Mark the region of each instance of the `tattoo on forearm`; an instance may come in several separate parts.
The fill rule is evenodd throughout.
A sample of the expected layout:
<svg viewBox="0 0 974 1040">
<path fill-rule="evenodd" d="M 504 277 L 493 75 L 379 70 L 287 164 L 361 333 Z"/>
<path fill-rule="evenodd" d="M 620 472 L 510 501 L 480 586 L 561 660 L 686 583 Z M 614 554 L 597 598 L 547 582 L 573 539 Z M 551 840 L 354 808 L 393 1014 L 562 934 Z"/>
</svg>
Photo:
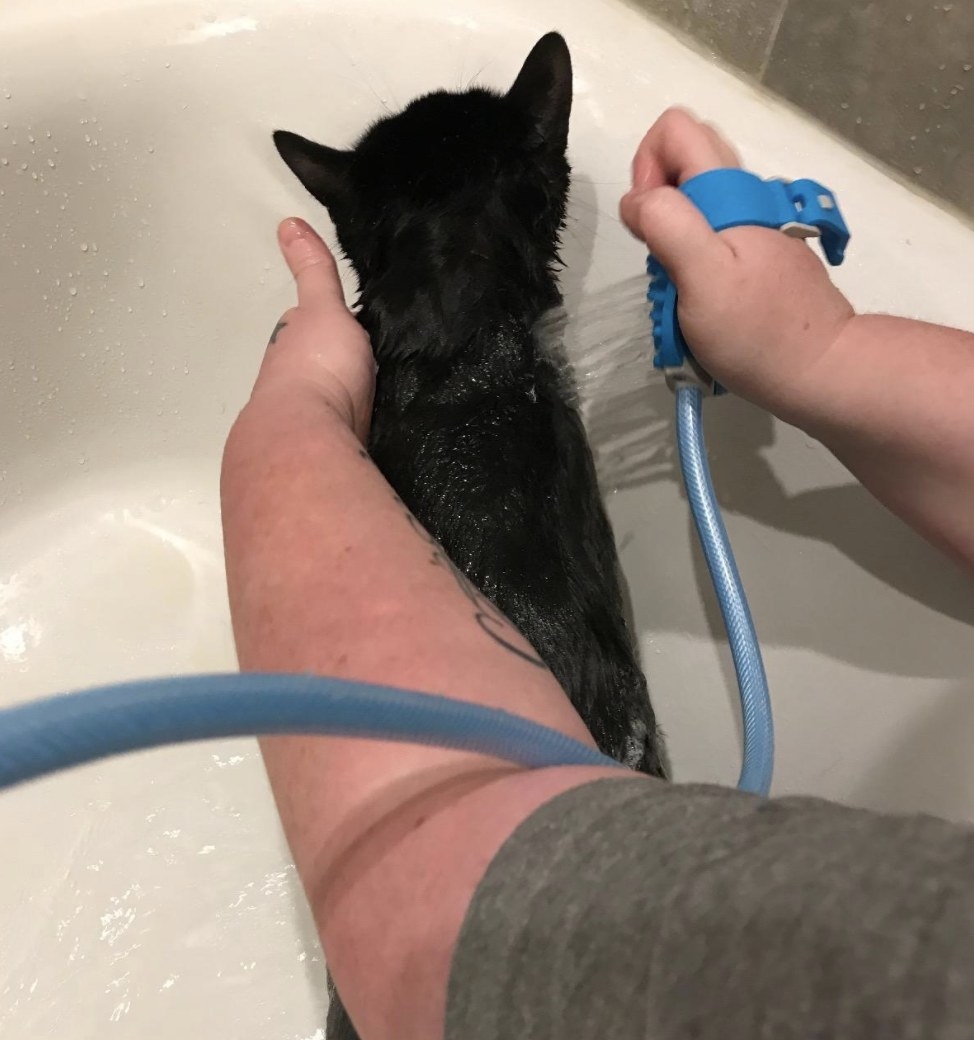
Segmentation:
<svg viewBox="0 0 974 1040">
<path fill-rule="evenodd" d="M 288 323 L 284 320 L 278 321 L 269 338 L 269 345 L 274 345 L 281 330 L 286 327 Z"/>
<path fill-rule="evenodd" d="M 416 534 L 432 548 L 430 561 L 432 565 L 446 569 L 452 576 L 460 590 L 473 606 L 477 625 L 494 643 L 527 663 L 543 669 L 547 667 L 545 663 L 528 644 L 517 639 L 518 633 L 503 614 L 450 559 L 440 544 L 417 520 L 395 492 L 393 498 Z"/>
</svg>

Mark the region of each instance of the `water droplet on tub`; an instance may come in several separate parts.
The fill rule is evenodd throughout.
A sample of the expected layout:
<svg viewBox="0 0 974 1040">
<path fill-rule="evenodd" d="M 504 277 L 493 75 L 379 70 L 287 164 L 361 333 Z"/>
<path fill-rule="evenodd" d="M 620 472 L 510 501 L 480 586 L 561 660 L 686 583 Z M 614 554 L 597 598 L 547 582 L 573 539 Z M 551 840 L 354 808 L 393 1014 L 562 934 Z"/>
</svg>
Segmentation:
<svg viewBox="0 0 974 1040">
<path fill-rule="evenodd" d="M 5 166 L 9 165 L 9 161 L 8 158 L 4 157 L 0 159 L 0 165 Z"/>
<path fill-rule="evenodd" d="M 55 168 L 56 164 L 54 159 L 50 158 L 47 161 L 48 166 L 51 168 Z"/>
<path fill-rule="evenodd" d="M 140 277 L 137 282 L 138 287 L 140 288 L 144 288 L 145 284 L 145 282 L 144 278 Z"/>
<path fill-rule="evenodd" d="M 76 287 L 72 286 L 69 290 L 69 294 L 72 296 L 76 296 L 78 291 Z"/>
<path fill-rule="evenodd" d="M 87 253 L 89 249 L 89 245 L 85 242 L 80 243 L 80 248 L 83 253 Z"/>
</svg>

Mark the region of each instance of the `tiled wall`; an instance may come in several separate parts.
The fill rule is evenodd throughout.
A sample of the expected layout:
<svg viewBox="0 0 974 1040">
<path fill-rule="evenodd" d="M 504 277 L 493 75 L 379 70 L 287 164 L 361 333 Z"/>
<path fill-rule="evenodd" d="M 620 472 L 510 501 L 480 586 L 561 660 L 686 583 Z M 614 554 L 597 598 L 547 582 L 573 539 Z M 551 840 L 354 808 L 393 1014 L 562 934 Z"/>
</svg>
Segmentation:
<svg viewBox="0 0 974 1040">
<path fill-rule="evenodd" d="M 974 217 L 974 0 L 641 0 L 635 2 L 695 39 L 698 43 L 808 112 L 917 183 Z"/>
</svg>

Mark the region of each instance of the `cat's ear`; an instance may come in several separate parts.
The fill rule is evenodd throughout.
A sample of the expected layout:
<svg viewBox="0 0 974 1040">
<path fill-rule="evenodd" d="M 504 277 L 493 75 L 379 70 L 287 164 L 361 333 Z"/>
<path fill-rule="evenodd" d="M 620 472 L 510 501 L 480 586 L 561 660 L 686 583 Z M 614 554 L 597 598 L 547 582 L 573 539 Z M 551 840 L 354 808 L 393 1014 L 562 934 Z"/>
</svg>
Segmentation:
<svg viewBox="0 0 974 1040">
<path fill-rule="evenodd" d="M 564 149 L 567 144 L 569 120 L 572 101 L 572 68 L 570 54 L 564 38 L 558 32 L 551 32 L 541 38 L 531 51 L 507 96 L 531 117 L 545 144 L 557 149 Z"/>
<path fill-rule="evenodd" d="M 350 172 L 353 153 L 324 146 L 287 131 L 274 131 L 273 138 L 276 148 L 284 161 L 305 187 L 315 198 L 328 208 L 342 201 L 350 191 Z"/>
</svg>

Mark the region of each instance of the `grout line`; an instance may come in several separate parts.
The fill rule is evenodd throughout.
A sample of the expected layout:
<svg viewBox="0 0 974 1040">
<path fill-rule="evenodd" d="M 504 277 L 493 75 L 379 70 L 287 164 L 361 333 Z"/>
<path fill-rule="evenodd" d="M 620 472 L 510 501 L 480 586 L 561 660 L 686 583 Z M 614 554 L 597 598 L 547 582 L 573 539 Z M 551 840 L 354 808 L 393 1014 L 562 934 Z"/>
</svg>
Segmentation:
<svg viewBox="0 0 974 1040">
<path fill-rule="evenodd" d="M 789 0 L 782 0 L 781 6 L 776 20 L 773 26 L 765 56 L 758 73 L 758 81 L 763 82 L 769 67 L 776 42 L 789 4 Z"/>
</svg>

